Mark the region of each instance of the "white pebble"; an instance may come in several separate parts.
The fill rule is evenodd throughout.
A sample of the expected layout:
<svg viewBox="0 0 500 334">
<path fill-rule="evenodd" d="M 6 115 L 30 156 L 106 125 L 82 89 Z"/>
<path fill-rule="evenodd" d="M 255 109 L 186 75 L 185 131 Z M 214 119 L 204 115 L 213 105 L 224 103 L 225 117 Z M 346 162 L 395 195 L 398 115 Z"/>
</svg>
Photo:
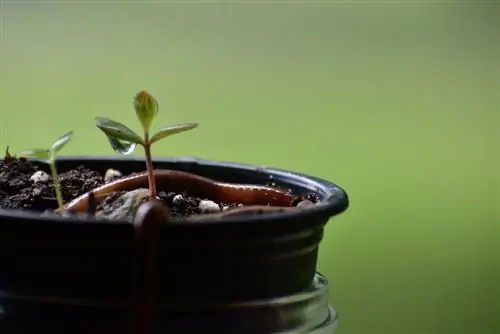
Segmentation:
<svg viewBox="0 0 500 334">
<path fill-rule="evenodd" d="M 304 200 L 300 202 L 297 205 L 298 208 L 304 208 L 312 206 L 314 206 L 314 203 L 308 200 Z"/>
<path fill-rule="evenodd" d="M 178 194 L 179 195 L 175 195 L 172 200 L 173 202 L 173 204 L 180 204 L 183 200 L 184 199 L 182 195 Z"/>
<path fill-rule="evenodd" d="M 114 169 L 108 169 L 105 174 L 104 178 L 104 182 L 107 183 L 108 183 L 121 177 L 122 175 L 123 174 L 119 171 Z"/>
<path fill-rule="evenodd" d="M 203 212 L 207 213 L 212 212 L 219 212 L 220 210 L 219 205 L 216 203 L 212 201 L 208 200 L 201 200 L 199 204 L 199 209 Z"/>
<path fill-rule="evenodd" d="M 43 171 L 36 171 L 30 178 L 30 180 L 34 181 L 35 183 L 40 182 L 47 182 L 49 179 L 49 175 Z"/>
</svg>

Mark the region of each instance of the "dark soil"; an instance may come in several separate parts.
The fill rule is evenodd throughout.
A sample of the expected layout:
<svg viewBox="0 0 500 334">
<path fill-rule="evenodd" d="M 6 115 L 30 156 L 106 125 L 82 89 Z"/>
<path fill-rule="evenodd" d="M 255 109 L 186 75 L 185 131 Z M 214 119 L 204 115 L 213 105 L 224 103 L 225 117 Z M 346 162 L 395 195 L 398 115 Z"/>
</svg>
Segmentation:
<svg viewBox="0 0 500 334">
<path fill-rule="evenodd" d="M 173 217 L 184 217 L 206 213 L 214 213 L 241 207 L 241 204 L 233 203 L 216 203 L 209 200 L 191 196 L 186 193 L 179 193 L 160 191 L 158 194 L 159 199 L 170 209 L 170 215 Z M 133 215 L 134 211 L 130 210 L 130 206 L 125 204 L 127 202 L 121 197 L 131 192 L 119 191 L 108 196 L 101 204 L 96 207 L 95 215 L 99 218 L 104 218 L 113 220 L 113 216 L 117 218 L 124 219 L 132 221 L 134 217 Z M 143 197 L 139 197 L 134 206 L 136 208 L 140 204 L 150 199 L 147 195 Z M 122 210 L 126 210 L 126 212 L 121 212 Z M 145 193 L 148 191 L 143 189 Z"/>
<path fill-rule="evenodd" d="M 58 208 L 51 175 L 23 158 L 18 159 L 7 154 L 5 159 L 0 161 L 0 209 L 18 209 L 49 213 Z M 243 206 L 238 203 L 215 203 L 207 199 L 193 197 L 186 193 L 178 193 L 159 191 L 158 198 L 168 206 L 173 217 L 181 217 L 224 211 Z M 61 173 L 59 175 L 63 200 L 67 202 L 105 183 L 105 179 L 103 175 L 96 171 L 81 166 L 76 169 Z M 96 209 L 94 213 L 97 218 L 115 219 L 109 215 L 116 212 L 119 207 L 124 205 L 124 199 L 125 192 L 117 192 L 107 197 Z M 297 197 L 297 204 L 306 199 L 314 203 L 319 199 L 312 195 Z M 137 205 L 147 200 L 147 196 L 137 196 Z M 130 221 L 133 217 L 133 211 L 127 217 Z"/>
<path fill-rule="evenodd" d="M 16 159 L 12 158 L 4 161 L 0 161 L 0 208 L 7 209 L 22 209 L 38 211 L 43 211 L 57 208 L 57 203 L 54 192 L 52 177 L 48 174 L 48 180 L 36 182 L 30 179 L 36 172 L 40 171 L 40 169 L 24 159 Z M 59 174 L 62 194 L 64 201 L 68 201 L 104 183 L 103 177 L 96 172 L 82 167 Z"/>
</svg>

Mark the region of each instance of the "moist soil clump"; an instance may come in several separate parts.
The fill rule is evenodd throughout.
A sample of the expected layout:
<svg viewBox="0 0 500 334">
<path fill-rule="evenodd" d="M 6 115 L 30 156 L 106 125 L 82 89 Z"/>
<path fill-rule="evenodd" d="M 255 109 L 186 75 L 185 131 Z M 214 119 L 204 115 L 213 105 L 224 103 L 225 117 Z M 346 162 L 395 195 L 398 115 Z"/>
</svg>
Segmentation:
<svg viewBox="0 0 500 334">
<path fill-rule="evenodd" d="M 7 153 L 5 159 L 0 161 L 0 209 L 14 209 L 29 210 L 54 215 L 57 204 L 51 175 L 44 169 L 22 158 L 13 157 Z M 241 203 L 216 203 L 210 200 L 191 196 L 187 193 L 177 193 L 159 190 L 158 197 L 168 208 L 172 217 L 185 217 L 203 214 L 220 212 L 243 207 Z M 149 199 L 149 193 L 147 189 L 138 189 L 130 192 L 116 192 L 110 195 L 95 208 L 94 212 L 87 213 L 79 216 L 93 215 L 97 219 L 113 220 L 120 219 L 132 221 L 136 210 L 139 205 Z M 65 203 L 106 183 L 105 178 L 101 173 L 82 166 L 59 174 L 62 195 Z M 292 205 L 296 206 L 305 201 L 315 203 L 319 200 L 315 194 L 307 194 L 303 196 L 298 196 Z M 73 215 L 68 212 L 57 212 L 64 216 Z"/>
</svg>

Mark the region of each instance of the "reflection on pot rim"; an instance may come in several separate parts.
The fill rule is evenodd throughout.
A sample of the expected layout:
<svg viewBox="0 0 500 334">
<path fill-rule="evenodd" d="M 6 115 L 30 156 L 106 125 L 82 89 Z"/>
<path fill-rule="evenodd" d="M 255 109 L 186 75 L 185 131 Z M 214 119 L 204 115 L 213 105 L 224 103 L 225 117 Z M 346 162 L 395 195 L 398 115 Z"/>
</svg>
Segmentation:
<svg viewBox="0 0 500 334">
<path fill-rule="evenodd" d="M 239 309 L 252 308 L 288 306 L 298 304 L 313 302 L 319 299 L 323 299 L 328 297 L 328 280 L 321 274 L 317 272 L 309 290 L 295 294 L 271 299 L 248 301 L 236 303 L 210 304 L 197 304 L 195 308 L 212 309 Z M 21 301 L 23 300 L 41 302 L 51 304 L 65 304 L 73 306 L 88 306 L 100 308 L 124 308 L 129 307 L 119 302 L 113 301 L 100 301 L 76 299 L 62 298 L 51 296 L 27 296 L 18 294 L 14 292 L 8 292 L 0 290 L 0 300 L 9 300 L 9 299 Z M 164 304 L 160 303 L 156 308 L 177 308 L 186 309 L 193 308 L 186 305 L 180 305 Z"/>
<path fill-rule="evenodd" d="M 311 303 L 319 299 L 328 298 L 328 280 L 318 272 L 315 276 L 310 288 L 306 291 L 287 296 L 264 300 L 248 301 L 239 303 L 225 304 L 221 307 L 228 308 L 247 308 L 270 307 L 289 306 L 294 304 Z M 212 305 L 212 307 L 219 307 L 216 305 Z"/>
<path fill-rule="evenodd" d="M 196 328 L 202 328 L 214 330 L 223 324 L 235 334 L 240 333 L 249 333 L 243 329 L 250 329 L 256 333 L 301 333 L 330 334 L 338 322 L 337 314 L 329 304 L 328 299 L 328 280 L 318 272 L 308 290 L 296 294 L 270 299 L 266 299 L 235 303 L 203 304 L 189 305 L 169 304 L 157 305 L 158 316 L 154 322 L 174 323 L 175 328 L 189 331 L 193 325 L 185 320 L 197 316 Z M 0 293 L 0 306 L 3 301 L 7 303 L 13 302 L 21 306 L 25 303 L 30 304 L 36 303 L 42 308 L 46 306 L 57 304 L 62 308 L 76 306 L 82 306 L 82 301 L 64 299 L 42 298 L 44 297 L 32 298 Z M 117 302 L 85 301 L 85 306 L 93 308 L 105 308 L 125 311 L 122 316 L 126 317 L 127 303 Z M 234 274 L 234 279 L 238 279 L 238 274 Z M 200 318 L 200 314 L 207 315 Z M 240 324 L 247 324 L 243 328 Z"/>
<path fill-rule="evenodd" d="M 338 324 L 338 316 L 337 312 L 332 308 L 334 307 L 329 306 L 329 314 L 327 319 L 321 324 L 316 327 L 311 329 L 307 334 L 332 334 L 335 329 L 337 328 Z M 295 330 L 293 330 L 287 333 L 278 333 L 281 334 L 295 334 L 299 333 Z"/>
</svg>

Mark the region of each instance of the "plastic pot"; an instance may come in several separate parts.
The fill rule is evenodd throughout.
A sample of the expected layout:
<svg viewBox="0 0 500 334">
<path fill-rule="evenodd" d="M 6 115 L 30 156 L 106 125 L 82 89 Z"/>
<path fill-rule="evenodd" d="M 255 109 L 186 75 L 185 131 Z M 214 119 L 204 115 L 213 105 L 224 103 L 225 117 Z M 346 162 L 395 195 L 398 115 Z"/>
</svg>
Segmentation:
<svg viewBox="0 0 500 334">
<path fill-rule="evenodd" d="M 181 219 L 172 219 L 159 230 L 155 293 L 157 302 L 167 302 L 178 308 L 195 303 L 232 302 L 280 297 L 300 292 L 310 287 L 316 271 L 318 248 L 323 236 L 324 227 L 330 218 L 348 209 L 347 193 L 335 184 L 318 178 L 276 169 L 190 158 L 155 159 L 155 168 L 184 171 L 220 181 L 243 184 L 265 184 L 271 181 L 280 187 L 291 189 L 294 193 L 315 192 L 321 200 L 320 204 L 305 209 L 281 213 L 268 213 L 260 215 L 226 217 L 220 220 L 200 219 L 188 222 Z M 129 303 L 131 292 L 131 263 L 134 258 L 134 228 L 130 223 L 117 221 L 109 222 L 86 219 L 45 216 L 31 212 L 0 210 L 0 287 L 4 300 L 32 301 L 84 307 L 97 304 L 111 308 Z M 108 157 L 65 157 L 58 160 L 58 168 L 61 172 L 81 165 L 104 173 L 109 167 L 126 174 L 145 170 L 143 159 Z"/>
</svg>

